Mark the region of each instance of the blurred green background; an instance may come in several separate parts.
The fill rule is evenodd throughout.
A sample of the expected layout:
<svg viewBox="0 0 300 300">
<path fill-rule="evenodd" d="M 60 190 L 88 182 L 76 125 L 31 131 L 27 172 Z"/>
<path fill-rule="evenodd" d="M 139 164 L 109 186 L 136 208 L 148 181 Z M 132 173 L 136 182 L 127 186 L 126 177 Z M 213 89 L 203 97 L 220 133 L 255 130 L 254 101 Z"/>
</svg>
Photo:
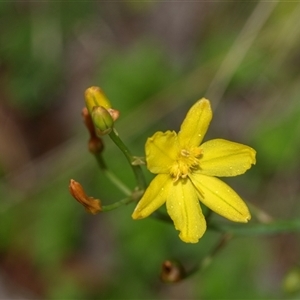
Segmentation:
<svg viewBox="0 0 300 300">
<path fill-rule="evenodd" d="M 171 258 L 179 259 L 189 269 L 207 255 L 221 235 L 209 230 L 197 245 L 189 245 L 180 241 L 174 228 L 151 218 L 133 222 L 131 215 L 135 205 L 125 206 L 113 211 L 95 216 L 90 215 L 67 193 L 70 178 L 82 183 L 88 194 L 101 199 L 105 205 L 119 200 L 121 195 L 100 172 L 94 159 L 87 149 L 88 134 L 81 120 L 81 110 L 84 105 L 83 92 L 91 85 L 101 86 L 121 116 L 116 125 L 121 136 L 135 155 L 143 156 L 145 140 L 157 130 L 178 129 L 188 109 L 195 101 L 204 96 L 211 100 L 214 110 L 214 117 L 206 139 L 219 137 L 249 145 L 257 150 L 257 165 L 244 175 L 226 181 L 245 199 L 278 220 L 298 219 L 300 215 L 300 50 L 300 4 L 296 2 L 269 2 L 143 1 L 39 1 L 1 1 L 0 9 L 0 299 L 278 299 L 299 299 L 299 279 L 292 288 L 284 289 L 283 283 L 288 273 L 300 265 L 299 233 L 236 237 L 216 256 L 208 268 L 175 285 L 162 284 L 158 278 L 162 262 Z M 124 157 L 109 139 L 105 138 L 105 159 L 112 170 L 133 189 L 133 177 Z M 148 181 L 153 177 L 145 170 Z"/>
</svg>

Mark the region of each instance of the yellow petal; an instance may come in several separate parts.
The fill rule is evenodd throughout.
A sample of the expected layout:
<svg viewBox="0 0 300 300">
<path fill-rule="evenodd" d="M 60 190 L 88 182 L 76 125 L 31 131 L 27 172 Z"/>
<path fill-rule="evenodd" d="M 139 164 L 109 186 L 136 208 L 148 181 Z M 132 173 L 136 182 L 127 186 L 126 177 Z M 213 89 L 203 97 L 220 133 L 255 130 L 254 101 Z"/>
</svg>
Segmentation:
<svg viewBox="0 0 300 300">
<path fill-rule="evenodd" d="M 196 191 L 190 180 L 180 180 L 174 183 L 170 189 L 166 204 L 167 209 L 168 213 L 173 221 L 176 229 L 180 231 L 179 237 L 180 237 L 182 241 L 189 243 L 197 243 L 204 233 L 206 229 L 206 223 L 200 207 L 200 205 Z"/>
<path fill-rule="evenodd" d="M 251 165 L 256 163 L 255 157 L 256 151 L 250 147 L 245 145 L 221 139 L 214 139 L 207 142 L 203 143 L 200 147 L 202 155 L 200 162 L 200 170 L 196 172 L 198 172 L 205 175 L 223 177 L 230 176 L 234 176 L 242 174 L 251 167 Z"/>
<path fill-rule="evenodd" d="M 226 184 L 222 181 L 214 177 L 198 174 L 192 174 L 190 178 L 195 186 L 199 192 L 200 201 L 209 208 L 220 215 L 232 221 L 239 222 L 243 222 L 245 223 L 252 218 L 247 207 L 243 200 L 239 197 L 237 193 Z"/>
<path fill-rule="evenodd" d="M 147 141 L 145 147 L 147 167 L 151 172 L 155 174 L 162 173 L 169 173 L 170 167 L 173 163 L 176 158 L 178 151 L 177 134 L 173 131 L 168 131 L 164 133 L 162 132 L 157 132 L 151 137 Z"/>
<path fill-rule="evenodd" d="M 203 139 L 209 126 L 210 122 L 212 118 L 212 112 L 209 100 L 203 98 L 196 102 L 191 108 L 187 114 L 181 126 L 180 131 L 178 134 L 178 138 L 179 144 L 183 147 L 195 146 L 199 146 Z"/>
<path fill-rule="evenodd" d="M 147 217 L 165 203 L 168 194 L 171 186 L 173 182 L 171 178 L 168 174 L 159 174 L 152 180 L 146 191 L 141 199 L 138 203 L 132 215 L 132 219 L 141 219 Z"/>
</svg>

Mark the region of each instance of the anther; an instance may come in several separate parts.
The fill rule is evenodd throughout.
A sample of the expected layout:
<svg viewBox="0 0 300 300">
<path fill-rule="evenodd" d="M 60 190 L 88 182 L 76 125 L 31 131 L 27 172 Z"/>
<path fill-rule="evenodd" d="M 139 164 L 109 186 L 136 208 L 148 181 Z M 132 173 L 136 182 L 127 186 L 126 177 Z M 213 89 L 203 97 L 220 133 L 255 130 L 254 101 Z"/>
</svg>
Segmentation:
<svg viewBox="0 0 300 300">
<path fill-rule="evenodd" d="M 189 157 L 190 153 L 188 150 L 184 149 L 182 149 L 180 153 L 181 153 L 182 156 Z"/>
</svg>

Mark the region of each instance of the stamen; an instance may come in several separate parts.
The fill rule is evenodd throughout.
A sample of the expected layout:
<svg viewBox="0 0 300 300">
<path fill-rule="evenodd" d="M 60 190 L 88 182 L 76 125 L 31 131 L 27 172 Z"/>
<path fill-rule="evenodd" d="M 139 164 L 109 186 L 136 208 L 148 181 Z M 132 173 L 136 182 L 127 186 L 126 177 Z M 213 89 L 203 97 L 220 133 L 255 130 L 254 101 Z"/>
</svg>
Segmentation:
<svg viewBox="0 0 300 300">
<path fill-rule="evenodd" d="M 189 157 L 190 153 L 188 150 L 184 149 L 182 149 L 180 153 L 181 153 L 181 155 L 185 157 Z"/>
<path fill-rule="evenodd" d="M 188 150 L 186 149 L 181 149 L 176 160 L 170 169 L 170 174 L 173 179 L 174 182 L 178 181 L 181 177 L 181 179 L 186 179 L 190 173 L 197 169 L 199 166 L 199 157 L 201 154 L 201 149 L 198 147 L 194 147 Z"/>
</svg>

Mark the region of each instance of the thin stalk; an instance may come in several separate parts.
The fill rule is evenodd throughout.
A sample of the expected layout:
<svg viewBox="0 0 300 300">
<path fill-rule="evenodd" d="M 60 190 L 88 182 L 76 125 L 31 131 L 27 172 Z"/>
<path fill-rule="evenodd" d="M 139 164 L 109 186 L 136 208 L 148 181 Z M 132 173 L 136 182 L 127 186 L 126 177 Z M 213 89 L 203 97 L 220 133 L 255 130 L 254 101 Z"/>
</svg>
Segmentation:
<svg viewBox="0 0 300 300">
<path fill-rule="evenodd" d="M 133 201 L 132 197 L 127 197 L 119 201 L 109 205 L 102 206 L 101 209 L 102 207 L 101 211 L 104 212 L 113 210 L 125 204 L 127 204 Z"/>
<path fill-rule="evenodd" d="M 135 159 L 127 147 L 120 138 L 114 127 L 113 129 L 109 135 L 110 137 L 113 141 L 123 153 L 128 161 L 132 169 L 136 179 L 137 185 L 139 190 L 145 190 L 146 186 L 146 182 L 141 168 L 139 165 L 132 165 L 135 160 Z"/>
<path fill-rule="evenodd" d="M 197 265 L 186 273 L 185 278 L 186 278 L 190 276 L 199 271 L 202 271 L 206 269 L 212 262 L 214 258 L 228 243 L 232 238 L 233 236 L 230 234 L 225 233 L 223 234 L 222 234 L 216 245 L 211 249 L 210 253 L 203 258 Z"/>
<path fill-rule="evenodd" d="M 95 155 L 96 161 L 97 159 L 98 164 L 105 175 L 115 186 L 127 196 L 131 196 L 132 192 L 115 174 L 108 169 L 105 163 L 101 154 L 102 153 L 96 153 Z"/>
<path fill-rule="evenodd" d="M 244 236 L 267 235 L 271 235 L 283 233 L 287 233 L 300 232 L 300 219 L 294 219 L 292 220 L 279 220 L 266 224 L 240 224 L 240 225 L 228 223 L 229 224 L 211 222 L 208 228 L 217 231 L 229 233 L 240 236 Z"/>
</svg>

